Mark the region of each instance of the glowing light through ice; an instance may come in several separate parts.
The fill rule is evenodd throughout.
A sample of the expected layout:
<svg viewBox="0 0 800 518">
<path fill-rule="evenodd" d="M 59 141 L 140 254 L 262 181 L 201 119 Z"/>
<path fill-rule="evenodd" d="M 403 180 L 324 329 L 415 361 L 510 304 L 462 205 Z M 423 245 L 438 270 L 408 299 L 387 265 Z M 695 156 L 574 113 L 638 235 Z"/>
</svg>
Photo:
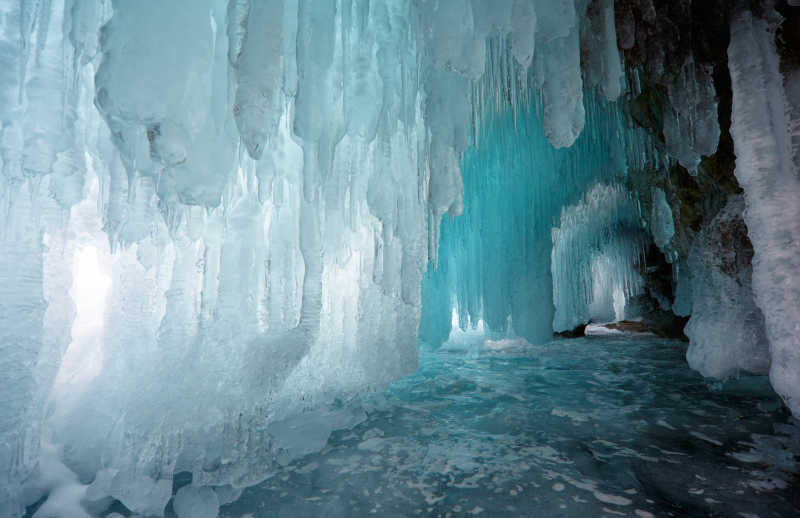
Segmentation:
<svg viewBox="0 0 800 518">
<path fill-rule="evenodd" d="M 58 392 L 58 387 L 65 383 L 84 383 L 97 375 L 102 368 L 103 357 L 102 334 L 107 295 L 111 284 L 111 279 L 103 270 L 100 260 L 98 249 L 91 244 L 76 248 L 73 265 L 73 283 L 70 293 L 76 306 L 76 315 L 71 332 L 72 341 L 66 352 L 56 380 L 54 394 Z"/>
<path fill-rule="evenodd" d="M 77 335 L 99 332 L 102 328 L 106 296 L 111 283 L 110 279 L 102 270 L 98 258 L 98 251 L 96 247 L 88 245 L 76 250 L 74 261 L 72 294 L 77 307 L 77 317 L 72 331 L 74 339 Z"/>
</svg>

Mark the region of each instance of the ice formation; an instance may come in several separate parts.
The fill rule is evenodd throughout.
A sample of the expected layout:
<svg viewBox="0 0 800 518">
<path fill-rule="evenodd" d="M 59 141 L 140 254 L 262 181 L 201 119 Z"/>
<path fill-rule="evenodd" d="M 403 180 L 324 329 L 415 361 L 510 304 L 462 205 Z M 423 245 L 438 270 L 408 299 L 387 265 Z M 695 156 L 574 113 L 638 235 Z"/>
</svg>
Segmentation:
<svg viewBox="0 0 800 518">
<path fill-rule="evenodd" d="M 580 202 L 562 210 L 559 225 L 552 229 L 552 257 L 553 293 L 555 310 L 553 331 L 567 331 L 590 321 L 605 322 L 625 319 L 625 301 L 642 292 L 642 279 L 637 269 L 644 267 L 644 250 L 650 239 L 643 227 L 638 204 L 629 191 L 618 185 L 598 184 L 588 190 Z"/>
<path fill-rule="evenodd" d="M 664 116 L 663 130 L 667 151 L 688 170 L 695 174 L 703 156 L 710 156 L 716 152 L 720 136 L 720 130 L 718 118 L 718 104 L 710 67 L 698 65 L 690 55 L 681 68 L 679 74 L 669 82 L 667 91 L 673 110 Z"/>
<path fill-rule="evenodd" d="M 744 217 L 754 249 L 752 281 L 756 303 L 763 313 L 770 350 L 770 379 L 775 390 L 782 395 L 795 415 L 800 414 L 800 280 L 797 274 L 800 269 L 800 158 L 800 78 L 796 72 L 786 77 L 781 73 L 774 40 L 774 32 L 779 20 L 776 12 L 767 9 L 764 18 L 759 18 L 744 10 L 731 23 L 731 42 L 728 52 L 733 91 L 733 119 L 732 130 L 737 158 L 735 173 L 745 193 L 746 208 Z"/>
<path fill-rule="evenodd" d="M 612 0 L 472 0 L 274 0 L 96 0 L 18 1 L 0 4 L 0 373 L 0 515 L 17 517 L 37 501 L 43 518 L 54 508 L 100 511 L 114 499 L 136 514 L 162 516 L 169 502 L 177 516 L 210 516 L 277 466 L 324 445 L 330 432 L 365 418 L 350 396 L 415 370 L 418 337 L 437 346 L 449 336 L 455 307 L 462 323 L 483 321 L 489 329 L 513 331 L 532 342 L 540 342 L 572 319 L 619 315 L 639 282 L 634 273 L 647 226 L 626 183 L 630 170 L 660 169 L 664 152 L 616 103 L 628 86 L 617 45 L 631 31 L 617 28 Z M 753 286 L 770 341 L 773 383 L 798 412 L 797 399 L 797 283 L 786 273 L 797 268 L 797 229 L 778 226 L 775 212 L 795 210 L 798 77 L 781 84 L 766 22 L 737 18 L 731 48 L 737 168 L 748 202 L 747 224 L 754 238 Z M 677 115 L 664 121 L 668 155 L 690 168 L 716 149 L 719 131 L 710 72 L 688 60 L 669 95 Z M 670 213 L 657 193 L 650 229 L 662 250 L 671 246 Z M 777 150 L 778 164 L 766 164 L 750 142 Z M 786 133 L 763 122 L 766 116 L 785 117 Z M 177 473 L 191 473 L 191 484 L 175 488 Z M 578 215 L 582 210 L 600 210 L 596 221 Z"/>
<path fill-rule="evenodd" d="M 99 503 L 110 495 L 135 512 L 160 516 L 172 494 L 172 474 L 192 471 L 197 487 L 245 486 L 264 476 L 270 463 L 291 448 L 282 437 L 298 433 L 286 420 L 326 400 L 406 374 L 415 368 L 420 279 L 427 258 L 428 186 L 437 175 L 425 166 L 427 142 L 418 74 L 421 56 L 408 3 L 345 2 L 329 13 L 318 11 L 314 2 L 191 2 L 89 2 L 3 3 L 3 21 L 2 196 L 0 327 L 4 406 L 0 436 L 0 515 L 15 516 L 50 489 L 23 493 L 22 480 L 48 477 L 38 460 L 42 432 L 61 445 L 64 465 L 89 486 L 86 498 Z M 360 418 L 346 406 L 316 421 L 319 436 Z M 104 280 L 92 292 L 93 272 Z"/>
<path fill-rule="evenodd" d="M 764 325 L 764 316 L 753 300 L 751 263 L 752 253 L 744 242 L 746 231 L 741 217 L 744 207 L 744 200 L 740 197 L 732 197 L 722 211 L 696 237 L 689 258 L 693 307 L 691 318 L 685 330 L 691 341 L 687 354 L 689 365 L 705 376 L 725 378 L 742 370 L 763 374 L 769 371 L 770 359 Z"/>
<path fill-rule="evenodd" d="M 428 257 L 436 257 L 441 215 L 462 212 L 461 160 L 480 121 L 513 83 L 513 110 L 530 105 L 531 87 L 541 92 L 545 132 L 555 146 L 568 146 L 580 135 L 585 119 L 580 62 L 581 25 L 588 2 L 509 2 L 307 1 L 190 0 L 155 2 L 55 0 L 51 2 L 5 2 L 2 8 L 1 161 L 2 234 L 0 252 L 0 333 L 4 411 L 0 428 L 1 514 L 15 516 L 48 490 L 24 492 L 20 481 L 46 477 L 37 461 L 42 434 L 61 446 L 60 463 L 88 486 L 84 498 L 98 503 L 111 496 L 135 512 L 159 515 L 172 495 L 172 474 L 193 472 L 193 485 L 175 497 L 176 513 L 213 498 L 203 487 L 243 487 L 264 476 L 269 464 L 293 455 L 297 413 L 316 423 L 314 445 L 332 429 L 360 419 L 346 402 L 347 394 L 403 375 L 415 369 L 421 281 Z M 619 94 L 620 64 L 614 43 L 613 4 L 603 1 L 591 15 L 602 42 L 592 76 L 608 98 Z M 318 406 L 338 396 L 345 401 L 339 410 Z M 489 50 L 498 41 L 514 41 L 512 50 Z M 488 63 L 487 54 L 507 60 Z"/>
<path fill-rule="evenodd" d="M 652 195 L 652 214 L 650 219 L 651 225 L 651 233 L 653 237 L 653 241 L 664 254 L 668 260 L 673 258 L 672 240 L 675 233 L 675 228 L 673 212 L 667 201 L 665 192 L 659 188 L 654 188 Z"/>
<path fill-rule="evenodd" d="M 557 150 L 549 143 L 543 121 L 545 116 L 535 103 L 515 115 L 508 113 L 487 117 L 478 146 L 467 151 L 463 163 L 465 210 L 461 217 L 443 220 L 437 269 L 429 268 L 423 284 L 423 311 L 420 326 L 420 340 L 436 347 L 448 338 L 451 327 L 451 310 L 457 308 L 460 327 L 482 320 L 490 330 L 503 331 L 511 318 L 513 332 L 533 343 L 541 343 L 553 335 L 554 302 L 570 296 L 585 281 L 572 271 L 579 253 L 587 251 L 590 241 L 599 243 L 603 240 L 592 234 L 597 228 L 589 226 L 573 229 L 587 244 L 554 257 L 551 275 L 551 250 L 561 239 L 550 232 L 564 205 L 578 203 L 587 188 L 598 182 L 623 182 L 630 168 L 656 168 L 661 160 L 651 137 L 641 130 L 633 128 L 619 107 L 592 93 L 584 98 L 587 115 L 584 131 L 571 147 Z M 606 223 L 610 229 L 624 219 L 623 212 L 610 199 Z M 557 316 L 557 330 L 562 330 L 562 323 Z M 620 239 L 628 244 L 630 235 Z M 630 241 L 637 250 L 641 245 Z M 604 196 L 602 189 L 594 194 Z M 625 256 L 633 260 L 635 254 Z"/>
</svg>

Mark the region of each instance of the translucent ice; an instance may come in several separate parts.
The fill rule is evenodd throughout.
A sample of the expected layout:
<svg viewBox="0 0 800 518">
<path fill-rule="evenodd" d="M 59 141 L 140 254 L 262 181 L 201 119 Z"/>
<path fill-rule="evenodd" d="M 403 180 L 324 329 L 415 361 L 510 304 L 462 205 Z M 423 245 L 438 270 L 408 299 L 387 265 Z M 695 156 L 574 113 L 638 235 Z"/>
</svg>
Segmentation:
<svg viewBox="0 0 800 518">
<path fill-rule="evenodd" d="M 584 283 L 599 282 L 597 292 L 610 296 L 601 306 L 613 314 L 613 293 L 616 285 L 629 295 L 636 291 L 633 265 L 641 250 L 644 235 L 637 206 L 626 190 L 614 185 L 625 178 L 628 168 L 652 167 L 659 161 L 652 139 L 643 131 L 631 128 L 617 106 L 596 95 L 586 93 L 587 119 L 584 131 L 571 148 L 555 149 L 545 133 L 541 108 L 534 105 L 514 113 L 487 114 L 477 148 L 468 149 L 461 166 L 464 178 L 464 215 L 443 221 L 437 269 L 429 268 L 423 284 L 423 310 L 420 325 L 420 340 L 437 347 L 450 336 L 453 308 L 458 312 L 457 324 L 463 328 L 482 320 L 490 331 L 504 332 L 510 318 L 513 332 L 533 343 L 540 343 L 552 337 L 554 304 L 565 313 L 556 319 L 556 330 L 572 329 L 571 319 L 586 320 L 591 296 Z M 564 238 L 550 234 L 565 205 L 577 204 L 589 188 L 599 182 L 606 185 L 587 192 L 580 222 L 564 230 Z M 595 276 L 587 272 L 591 269 L 594 247 L 607 244 L 595 263 Z M 581 308 L 577 317 L 565 314 L 578 308 L 578 300 Z M 600 211 L 595 219 L 592 210 Z M 581 272 L 578 262 L 587 270 Z"/>
<path fill-rule="evenodd" d="M 230 34 L 236 41 L 231 44 L 229 54 L 235 70 L 237 84 L 233 111 L 237 127 L 249 154 L 255 159 L 261 158 L 266 143 L 267 135 L 274 133 L 282 111 L 282 60 L 283 24 L 270 23 L 274 20 L 282 20 L 284 5 L 283 0 L 272 2 L 253 2 L 248 1 L 230 1 L 228 11 Z"/>
<path fill-rule="evenodd" d="M 687 354 L 689 365 L 705 376 L 724 378 L 741 370 L 764 374 L 768 372 L 770 363 L 768 346 L 764 325 L 764 316 L 753 300 L 751 257 L 746 248 L 746 230 L 741 217 L 744 207 L 744 200 L 740 197 L 731 197 L 726 206 L 698 235 L 694 241 L 689 259 L 689 267 L 692 273 L 692 313 L 685 332 L 691 341 Z"/>
<path fill-rule="evenodd" d="M 586 87 L 599 86 L 604 96 L 610 100 L 618 99 L 622 90 L 622 80 L 623 74 L 621 57 L 618 49 L 613 0 L 599 0 L 590 3 L 588 9 L 581 40 L 583 60 L 583 69 L 586 79 Z"/>
<path fill-rule="evenodd" d="M 642 280 L 637 270 L 643 264 L 644 250 L 650 239 L 642 227 L 638 205 L 629 191 L 618 185 L 599 184 L 592 187 L 578 203 L 562 210 L 559 225 L 552 230 L 553 245 L 551 267 L 553 274 L 553 298 L 555 309 L 553 327 L 554 331 L 567 331 L 592 320 L 602 322 L 624 319 L 625 301 L 642 292 Z"/>
<path fill-rule="evenodd" d="M 702 156 L 710 156 L 716 152 L 720 136 L 717 108 L 718 104 L 710 66 L 702 66 L 696 63 L 690 55 L 675 77 L 668 83 L 668 95 L 672 108 L 664 117 L 663 130 L 667 151 L 692 173 L 696 174 Z"/>
<path fill-rule="evenodd" d="M 0 416 L 0 515 L 15 516 L 48 492 L 54 507 L 72 487 L 21 487 L 36 467 L 43 430 L 63 447 L 63 464 L 89 485 L 93 503 L 114 497 L 135 512 L 160 516 L 172 495 L 172 474 L 192 471 L 197 486 L 240 488 L 264 477 L 286 438 L 269 425 L 322 406 L 338 396 L 383 383 L 415 369 L 420 280 L 428 257 L 429 185 L 460 177 L 460 172 L 428 169 L 423 98 L 418 75 L 423 52 L 410 28 L 415 17 L 409 2 L 345 2 L 326 12 L 315 2 L 260 2 L 205 0 L 171 3 L 6 2 L 2 8 L 0 190 L 0 336 L 3 410 Z M 324 440 L 332 428 L 352 421 L 320 418 L 314 431 Z M 466 96 L 461 109 L 467 122 L 471 108 Z M 87 267 L 105 280 L 90 283 Z"/>
<path fill-rule="evenodd" d="M 555 147 L 570 147 L 583 129 L 585 122 L 585 113 L 583 103 L 583 88 L 580 65 L 580 24 L 587 2 L 552 2 L 548 0 L 537 0 L 535 4 L 537 17 L 536 50 L 533 63 L 537 85 L 541 88 L 544 105 L 543 122 L 545 133 Z"/>
<path fill-rule="evenodd" d="M 663 190 L 656 187 L 653 191 L 651 223 L 651 231 L 654 242 L 668 258 L 671 256 L 670 251 L 671 241 L 675 233 L 675 227 L 673 215 L 671 208 L 666 199 L 666 196 Z"/>
</svg>

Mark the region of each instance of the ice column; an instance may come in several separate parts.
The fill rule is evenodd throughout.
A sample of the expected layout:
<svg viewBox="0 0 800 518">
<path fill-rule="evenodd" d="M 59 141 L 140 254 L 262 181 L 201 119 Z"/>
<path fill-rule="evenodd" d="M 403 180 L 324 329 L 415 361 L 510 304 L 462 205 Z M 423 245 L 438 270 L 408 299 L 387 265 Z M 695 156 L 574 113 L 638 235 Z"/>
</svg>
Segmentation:
<svg viewBox="0 0 800 518">
<path fill-rule="evenodd" d="M 798 164 L 797 138 L 800 100 L 797 71 L 784 76 L 780 71 L 774 40 L 778 17 L 774 11 L 766 10 L 766 19 L 758 18 L 746 11 L 737 14 L 731 22 L 731 41 L 728 52 L 733 91 L 733 118 L 732 131 L 737 159 L 735 174 L 745 193 L 746 209 L 744 217 L 754 249 L 752 281 L 756 303 L 763 313 L 770 350 L 770 380 L 776 391 L 781 394 L 794 414 L 800 415 L 800 278 L 797 274 L 800 269 L 800 171 Z"/>
</svg>

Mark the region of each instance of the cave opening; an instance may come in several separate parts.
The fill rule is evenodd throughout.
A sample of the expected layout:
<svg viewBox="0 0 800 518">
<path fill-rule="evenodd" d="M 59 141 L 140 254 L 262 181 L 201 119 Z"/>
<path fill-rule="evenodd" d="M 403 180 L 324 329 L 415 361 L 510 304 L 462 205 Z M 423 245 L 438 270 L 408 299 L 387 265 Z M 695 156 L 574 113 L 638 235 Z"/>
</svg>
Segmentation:
<svg viewBox="0 0 800 518">
<path fill-rule="evenodd" d="M 0 4 L 0 445 L 0 516 L 14 518 L 249 518 L 273 516 L 792 516 L 800 513 L 800 160 L 800 7 L 795 0 L 264 0 L 10 0 Z"/>
</svg>

